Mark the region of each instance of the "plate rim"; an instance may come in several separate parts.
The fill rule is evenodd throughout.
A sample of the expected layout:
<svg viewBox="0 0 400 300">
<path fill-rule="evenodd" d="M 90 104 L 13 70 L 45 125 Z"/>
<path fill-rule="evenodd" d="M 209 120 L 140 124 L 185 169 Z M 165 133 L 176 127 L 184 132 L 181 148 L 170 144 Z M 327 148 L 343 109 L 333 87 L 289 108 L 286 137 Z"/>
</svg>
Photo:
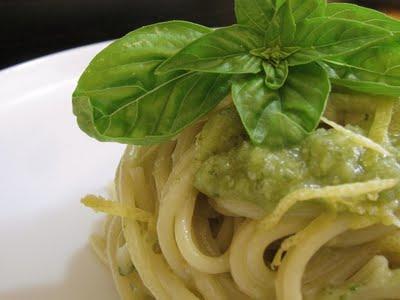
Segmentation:
<svg viewBox="0 0 400 300">
<path fill-rule="evenodd" d="M 0 69 L 0 75 L 11 72 L 20 71 L 23 69 L 28 68 L 34 65 L 39 64 L 43 61 L 46 61 L 56 56 L 72 54 L 72 52 L 77 51 L 83 51 L 87 48 L 104 46 L 112 42 L 114 40 L 108 40 L 104 41 L 82 45 L 77 47 L 67 48 L 66 49 L 54 52 L 41 56 L 25 61 L 16 64 Z"/>
</svg>

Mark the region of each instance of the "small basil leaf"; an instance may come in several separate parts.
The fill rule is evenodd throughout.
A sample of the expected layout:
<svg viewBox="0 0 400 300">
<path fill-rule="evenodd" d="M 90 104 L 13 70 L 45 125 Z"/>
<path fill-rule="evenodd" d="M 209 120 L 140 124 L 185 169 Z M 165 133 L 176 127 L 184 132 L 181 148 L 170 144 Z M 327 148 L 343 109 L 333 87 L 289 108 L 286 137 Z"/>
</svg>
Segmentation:
<svg viewBox="0 0 400 300">
<path fill-rule="evenodd" d="M 239 24 L 246 25 L 251 27 L 263 33 L 270 25 L 270 21 L 273 17 L 275 13 L 275 0 L 235 0 L 235 12 L 238 25 Z"/>
<path fill-rule="evenodd" d="M 336 85 L 343 86 L 359 92 L 369 93 L 368 94 L 384 95 L 400 97 L 400 44 L 397 40 L 393 42 L 371 47 L 347 56 L 339 57 L 326 61 L 327 66 L 331 80 Z"/>
<path fill-rule="evenodd" d="M 312 63 L 311 64 L 300 66 L 290 68 L 289 75 L 285 84 L 280 90 L 273 90 L 267 87 L 261 74 L 253 75 L 249 75 L 233 83 L 232 90 L 233 100 L 245 127 L 252 141 L 256 144 L 264 144 L 274 146 L 282 146 L 297 143 L 307 136 L 308 133 L 315 129 L 325 108 L 330 89 L 330 83 L 326 72 L 318 64 Z"/>
<path fill-rule="evenodd" d="M 159 73 L 181 70 L 185 70 L 207 72 L 232 74 L 257 73 L 261 71 L 261 58 L 253 56 L 250 52 L 253 49 L 260 48 L 263 44 L 263 37 L 256 31 L 249 27 L 237 25 L 218 29 L 200 38 L 187 46 L 162 64 L 157 71 Z"/>
<path fill-rule="evenodd" d="M 308 134 L 300 126 L 290 119 L 282 112 L 281 99 L 278 91 L 267 88 L 264 83 L 264 79 L 260 74 L 255 75 L 248 75 L 242 79 L 233 83 L 232 90 L 233 100 L 245 128 L 252 142 L 258 145 L 272 145 L 277 147 L 297 142 L 303 139 Z"/>
<path fill-rule="evenodd" d="M 303 48 L 289 57 L 289 65 L 299 65 L 329 57 L 350 53 L 367 47 L 377 42 L 392 36 L 390 32 L 375 26 L 366 24 L 356 21 L 342 19 L 321 17 L 319 18 L 308 19 L 298 25 L 296 34 L 291 46 L 297 46 Z"/>
<path fill-rule="evenodd" d="M 91 102 L 89 96 L 77 96 L 73 98 L 74 113 L 77 117 L 80 128 L 91 136 L 101 141 L 111 141 L 130 144 L 146 145 L 162 142 L 171 138 L 193 122 L 213 109 L 229 92 L 231 84 L 229 75 L 201 73 L 188 73 L 174 79 L 146 93 L 138 98 L 133 98 L 111 113 L 102 113 Z"/>
<path fill-rule="evenodd" d="M 272 19 L 270 25 L 267 30 L 265 34 L 265 45 L 270 47 L 290 44 L 294 37 L 296 29 L 296 24 L 292 13 L 291 6 L 291 1 L 287 1 L 283 3 Z"/>
<path fill-rule="evenodd" d="M 283 5 L 287 4 L 291 4 L 291 9 L 296 23 L 305 20 L 303 19 L 323 16 L 326 8 L 326 0 L 249 0 L 235 0 L 235 10 L 237 23 L 249 26 L 261 32 L 266 31 L 269 27 L 272 19 Z"/>
<path fill-rule="evenodd" d="M 297 23 L 298 23 L 308 18 L 320 17 L 324 16 L 326 7 L 327 5 L 326 0 L 292 0 L 291 3 L 294 18 L 296 22 Z"/>
<path fill-rule="evenodd" d="M 331 17 L 347 19 L 354 20 L 373 25 L 389 30 L 393 32 L 400 32 L 400 21 L 393 18 L 385 14 L 375 10 L 348 3 L 329 3 L 326 10 L 326 15 Z"/>
<path fill-rule="evenodd" d="M 287 61 L 282 61 L 279 65 L 275 66 L 267 62 L 263 62 L 263 67 L 265 74 L 265 85 L 269 88 L 273 90 L 281 88 L 285 82 L 287 78 L 289 70 L 288 69 L 288 65 Z"/>
</svg>

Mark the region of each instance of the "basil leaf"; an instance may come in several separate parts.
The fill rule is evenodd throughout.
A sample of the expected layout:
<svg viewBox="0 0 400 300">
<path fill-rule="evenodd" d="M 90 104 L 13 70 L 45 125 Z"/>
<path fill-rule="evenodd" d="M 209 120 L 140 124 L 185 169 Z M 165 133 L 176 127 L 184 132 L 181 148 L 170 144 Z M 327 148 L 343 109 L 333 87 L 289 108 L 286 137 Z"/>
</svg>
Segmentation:
<svg viewBox="0 0 400 300">
<path fill-rule="evenodd" d="M 292 12 L 290 4 L 291 1 L 286 1 L 279 9 L 276 13 L 272 19 L 269 27 L 265 34 L 265 45 L 270 47 L 279 46 L 283 44 L 286 45 L 290 43 L 293 40 L 296 29 L 296 24 Z"/>
<path fill-rule="evenodd" d="M 400 87 L 396 85 L 396 86 L 385 83 L 381 83 L 370 81 L 366 81 L 350 79 L 345 79 L 337 78 L 339 75 L 335 74 L 343 71 L 329 65 L 327 69 L 331 76 L 331 81 L 333 85 L 344 87 L 354 91 L 374 95 L 380 95 L 396 97 L 400 97 Z"/>
<path fill-rule="evenodd" d="M 248 75 L 241 80 L 233 83 L 232 94 L 234 102 L 243 124 L 253 143 L 260 145 L 267 145 L 282 146 L 288 144 L 295 143 L 303 139 L 307 134 L 305 130 L 300 127 L 297 123 L 289 119 L 282 111 L 281 99 L 278 91 L 270 89 L 265 86 L 263 77 L 259 74 L 255 75 Z"/>
<path fill-rule="evenodd" d="M 330 89 L 330 85 L 328 76 L 324 69 L 314 62 L 307 65 L 291 67 L 289 71 L 289 75 L 285 84 L 280 90 L 273 90 L 269 88 L 264 84 L 264 80 L 260 74 L 254 75 L 248 75 L 233 83 L 232 90 L 233 100 L 243 123 L 252 141 L 256 144 L 264 144 L 274 146 L 281 146 L 293 144 L 299 142 L 309 133 L 315 129 L 325 108 Z"/>
<path fill-rule="evenodd" d="M 213 32 L 206 35 L 193 42 L 166 61 L 158 68 L 157 72 L 161 73 L 179 70 L 185 70 L 207 72 L 232 74 L 253 73 L 259 73 L 262 69 L 261 65 L 262 59 L 249 53 L 252 49 L 259 48 L 263 45 L 263 37 L 256 31 L 251 28 L 240 25 L 234 25 L 232 26 L 218 29 Z"/>
<path fill-rule="evenodd" d="M 345 56 L 326 61 L 327 66 L 331 80 L 336 85 L 343 86 L 356 91 L 370 94 L 394 96 L 399 98 L 400 94 L 400 44 L 397 40 L 393 42 L 375 46 L 363 50 L 350 55 Z"/>
<path fill-rule="evenodd" d="M 308 18 L 320 17 L 324 16 L 326 8 L 327 5 L 326 0 L 292 0 L 291 3 L 294 18 L 296 22 L 297 23 L 298 23 Z"/>
<path fill-rule="evenodd" d="M 275 9 L 276 11 L 280 9 L 285 3 L 293 1 L 294 0 L 275 0 Z"/>
<path fill-rule="evenodd" d="M 261 32 L 265 32 L 269 27 L 273 18 L 282 6 L 286 4 L 290 4 L 292 13 L 294 17 L 295 22 L 300 22 L 307 18 L 318 17 L 323 16 L 326 8 L 326 0 L 249 0 L 235 0 L 235 10 L 237 22 L 239 24 L 246 25 L 254 28 Z"/>
<path fill-rule="evenodd" d="M 152 89 L 155 85 L 173 78 L 177 74 L 170 74 L 167 76 L 155 76 L 154 69 L 165 60 L 173 55 L 191 42 L 208 33 L 213 31 L 209 28 L 192 23 L 183 21 L 171 21 L 147 26 L 138 29 L 117 40 L 103 50 L 93 59 L 80 78 L 75 93 L 76 94 L 93 90 L 100 90 L 113 88 L 117 92 L 119 87 L 135 86 L 139 86 L 147 90 Z"/>
<path fill-rule="evenodd" d="M 163 61 L 194 40 L 213 30 L 189 22 L 179 21 L 172 21 L 143 27 L 130 33 L 113 43 L 97 55 L 83 73 L 73 94 L 74 110 L 77 116 L 80 127 L 90 135 L 96 137 L 102 136 L 99 132 L 103 132 L 107 122 L 105 117 L 113 114 L 122 107 L 131 103 L 146 93 L 183 74 L 183 72 L 173 72 L 163 75 L 157 75 L 153 72 Z M 107 137 L 99 137 L 106 141 Z"/>
<path fill-rule="evenodd" d="M 275 14 L 275 0 L 235 0 L 235 12 L 238 25 L 239 24 L 246 25 L 251 27 L 263 33 L 269 26 L 271 20 Z"/>
<path fill-rule="evenodd" d="M 213 109 L 229 92 L 231 84 L 229 75 L 201 73 L 188 73 L 174 79 L 146 93 L 138 98 L 131 98 L 111 113 L 102 113 L 91 101 L 89 96 L 77 96 L 73 98 L 74 113 L 77 117 L 79 125 L 83 131 L 101 141 L 112 141 L 129 144 L 146 145 L 162 142 L 171 138 L 193 122 Z"/>
<path fill-rule="evenodd" d="M 282 108 L 286 115 L 297 123 L 308 132 L 313 131 L 319 123 L 320 118 L 325 108 L 329 93 L 330 93 L 330 84 L 327 72 L 317 63 L 310 63 L 310 64 L 299 66 L 289 68 L 289 75 L 285 84 L 280 91 L 282 102 Z"/>
<path fill-rule="evenodd" d="M 92 104 L 97 108 L 93 111 L 96 115 L 109 114 L 131 100 L 140 96 L 149 90 L 182 74 L 182 72 L 169 73 L 161 76 L 154 74 L 155 69 L 166 59 L 194 40 L 212 31 L 212 30 L 202 26 L 188 22 L 180 21 L 172 21 L 143 27 L 130 33 L 114 42 L 99 53 L 91 62 L 81 76 L 72 97 L 84 96 L 89 97 Z"/>
<path fill-rule="evenodd" d="M 296 34 L 291 46 L 301 47 L 301 49 L 289 57 L 289 65 L 298 65 L 334 56 L 350 53 L 367 47 L 377 42 L 392 36 L 390 32 L 375 26 L 366 24 L 356 21 L 342 19 L 321 17 L 319 18 L 308 19 L 298 25 Z"/>
<path fill-rule="evenodd" d="M 393 32 L 400 32 L 400 21 L 393 18 L 385 14 L 375 10 L 348 3 L 329 3 L 326 10 L 326 15 L 331 17 L 347 19 L 354 20 L 373 25 L 389 30 Z"/>
<path fill-rule="evenodd" d="M 274 66 L 267 62 L 263 62 L 263 67 L 265 74 L 265 85 L 269 88 L 273 90 L 275 90 L 281 88 L 285 82 L 289 73 L 287 61 L 282 61 L 278 66 Z"/>
</svg>

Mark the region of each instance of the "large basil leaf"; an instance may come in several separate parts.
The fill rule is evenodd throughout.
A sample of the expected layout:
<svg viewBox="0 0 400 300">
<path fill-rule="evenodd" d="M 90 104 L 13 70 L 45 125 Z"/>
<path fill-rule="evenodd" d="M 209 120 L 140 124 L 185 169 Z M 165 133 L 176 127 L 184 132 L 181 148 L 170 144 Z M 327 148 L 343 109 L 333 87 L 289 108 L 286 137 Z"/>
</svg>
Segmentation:
<svg viewBox="0 0 400 300">
<path fill-rule="evenodd" d="M 137 98 L 132 98 L 121 105 L 111 113 L 103 113 L 93 104 L 89 96 L 77 96 L 73 97 L 74 113 L 77 117 L 79 125 L 83 131 L 101 141 L 113 141 L 123 143 L 145 145 L 162 142 L 174 136 L 197 119 L 212 110 L 229 92 L 231 84 L 229 75 L 201 73 L 188 73 L 174 79 L 152 90 Z"/>
<path fill-rule="evenodd" d="M 365 24 L 361 22 L 343 19 L 322 17 L 318 18 L 308 19 L 298 25 L 294 41 L 289 46 L 296 46 L 302 48 L 289 57 L 289 65 L 298 65 L 307 63 L 313 61 L 321 60 L 325 58 L 350 53 L 365 48 L 388 37 L 393 36 L 391 32 L 372 25 Z"/>
<path fill-rule="evenodd" d="M 262 59 L 249 53 L 252 49 L 260 48 L 263 44 L 263 36 L 256 31 L 249 27 L 237 25 L 218 29 L 198 39 L 184 48 L 175 55 L 166 61 L 156 70 L 161 73 L 179 70 L 184 70 L 233 74 L 252 73 L 257 73 L 262 70 L 261 64 Z"/>
<path fill-rule="evenodd" d="M 393 18 L 385 14 L 375 10 L 347 3 L 329 3 L 326 10 L 326 15 L 331 17 L 347 19 L 361 21 L 361 22 L 373 25 L 389 30 L 393 32 L 400 32 L 400 21 Z"/>
<path fill-rule="evenodd" d="M 303 139 L 306 135 L 315 129 L 325 108 L 330 89 L 330 85 L 327 73 L 317 63 L 312 63 L 307 65 L 291 67 L 285 84 L 280 90 L 273 90 L 267 87 L 264 83 L 264 79 L 261 74 L 253 75 L 249 75 L 233 83 L 232 90 L 233 100 L 248 134 L 253 142 L 257 144 L 265 144 L 273 146 L 282 146 L 296 143 Z"/>
<path fill-rule="evenodd" d="M 333 59 L 326 62 L 331 80 L 334 84 L 346 87 L 356 91 L 372 94 L 386 95 L 391 96 L 400 97 L 400 44 L 398 40 L 393 42 L 368 48 L 353 54 Z"/>
<path fill-rule="evenodd" d="M 161 63 L 194 40 L 212 31 L 206 27 L 183 21 L 172 21 L 143 27 L 130 33 L 108 46 L 93 59 L 80 78 L 73 97 L 84 96 L 89 98 L 95 108 L 94 113 L 100 115 L 111 113 L 119 107 L 161 84 L 182 74 L 182 72 L 176 72 L 163 75 L 157 75 L 153 72 Z"/>
<path fill-rule="evenodd" d="M 193 23 L 182 21 L 170 21 L 146 26 L 132 32 L 114 42 L 98 54 L 97 54 L 80 78 L 75 93 L 77 94 L 84 91 L 96 90 L 140 85 L 146 90 L 151 89 L 160 82 L 165 82 L 165 79 L 170 79 L 171 75 L 166 77 L 155 76 L 153 70 L 162 62 L 176 53 L 191 42 L 212 31 L 211 29 Z"/>
<path fill-rule="evenodd" d="M 213 30 L 189 22 L 179 21 L 172 21 L 143 27 L 128 34 L 110 45 L 95 57 L 82 75 L 73 96 L 74 111 L 77 116 L 80 127 L 90 135 L 103 140 L 110 140 L 117 138 L 118 134 L 108 137 L 105 133 L 110 117 L 116 115 L 117 110 L 130 105 L 143 95 L 182 75 L 182 71 L 159 75 L 154 73 L 155 69 L 165 60 L 196 39 Z M 125 138 L 121 132 L 121 142 Z M 114 124 L 117 118 L 112 117 Z M 129 137 L 125 140 L 129 143 Z"/>
</svg>

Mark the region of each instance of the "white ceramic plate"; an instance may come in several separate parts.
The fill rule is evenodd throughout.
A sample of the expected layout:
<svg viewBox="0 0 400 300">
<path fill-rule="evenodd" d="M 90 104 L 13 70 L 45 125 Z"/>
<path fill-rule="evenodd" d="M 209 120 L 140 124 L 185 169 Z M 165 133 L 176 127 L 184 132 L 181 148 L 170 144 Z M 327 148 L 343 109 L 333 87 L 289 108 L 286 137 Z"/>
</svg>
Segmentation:
<svg viewBox="0 0 400 300">
<path fill-rule="evenodd" d="M 107 45 L 103 43 L 71 50 L 52 55 L 0 71 L 0 299 L 15 300 L 58 300 L 62 299 L 87 300 L 118 299 L 110 276 L 105 266 L 100 263 L 92 252 L 88 243 L 88 237 L 98 219 L 103 217 L 80 205 L 80 197 L 88 193 L 104 193 L 106 185 L 112 180 L 119 159 L 123 150 L 123 145 L 100 143 L 90 138 L 80 131 L 72 114 L 71 95 L 80 74 L 94 55 Z"/>
</svg>

